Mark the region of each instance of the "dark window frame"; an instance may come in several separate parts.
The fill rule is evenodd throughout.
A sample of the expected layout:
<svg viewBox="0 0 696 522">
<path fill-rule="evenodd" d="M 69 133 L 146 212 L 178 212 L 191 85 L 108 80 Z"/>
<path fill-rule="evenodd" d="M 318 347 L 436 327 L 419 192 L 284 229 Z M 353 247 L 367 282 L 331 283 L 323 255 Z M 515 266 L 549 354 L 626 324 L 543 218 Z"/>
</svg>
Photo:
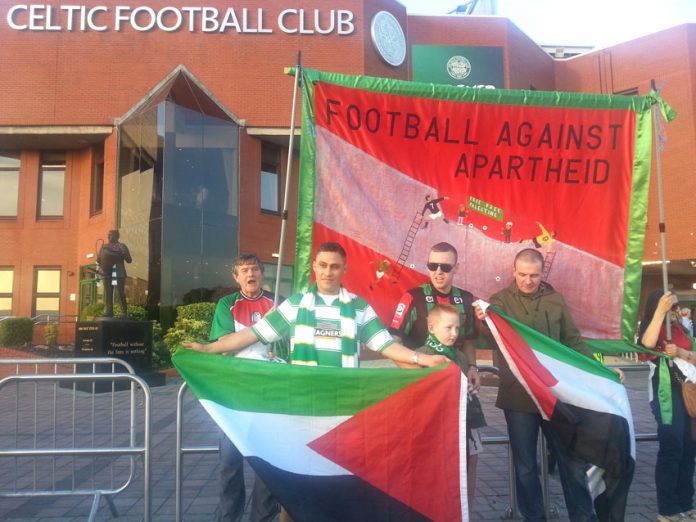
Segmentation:
<svg viewBox="0 0 696 522">
<path fill-rule="evenodd" d="M 281 193 L 282 189 L 281 172 L 281 146 L 261 141 L 261 166 L 259 174 L 260 194 L 259 207 L 262 213 L 266 214 L 277 215 L 281 215 Z M 264 208 L 263 195 L 263 173 L 268 174 L 274 174 L 276 177 L 276 187 L 277 194 L 276 209 Z"/>
<path fill-rule="evenodd" d="M 104 190 L 104 152 L 103 147 L 96 147 L 93 149 L 91 178 L 90 185 L 90 217 L 91 217 L 101 214 L 103 210 Z"/>
<path fill-rule="evenodd" d="M 33 276 L 32 299 L 32 317 L 37 317 L 37 299 L 42 298 L 58 298 L 58 308 L 55 314 L 56 319 L 60 317 L 61 282 L 62 274 L 62 268 L 59 266 L 35 266 Z M 58 280 L 59 288 L 57 292 L 39 292 L 37 286 L 38 288 L 39 271 L 57 271 L 59 275 Z"/>
<path fill-rule="evenodd" d="M 5 299 L 10 298 L 9 316 L 11 316 L 13 312 L 14 298 L 14 294 L 13 292 L 14 288 L 14 284 L 15 266 L 0 266 L 0 272 L 12 272 L 12 282 L 10 292 L 2 292 L 0 289 L 0 299 Z M 0 312 L 2 312 L 2 308 L 0 308 Z"/>
<path fill-rule="evenodd" d="M 66 153 L 63 151 L 57 151 L 55 152 L 43 152 L 40 158 L 39 177 L 37 195 L 37 206 L 36 213 L 37 220 L 50 220 L 63 219 L 65 212 L 65 184 L 67 169 Z M 58 172 L 62 170 L 63 180 L 62 178 L 63 187 L 61 214 L 44 214 L 42 204 L 44 185 L 44 172 Z M 62 155 L 62 162 L 57 160 L 59 155 Z M 47 159 L 52 157 L 57 159 Z"/>
<path fill-rule="evenodd" d="M 21 167 L 21 153 L 14 151 L 0 151 L 0 156 L 11 158 L 17 155 L 18 165 L 15 167 L 4 167 L 0 166 L 0 177 L 6 173 L 16 173 L 17 184 L 16 203 L 14 214 L 0 215 L 0 220 L 16 220 L 18 216 L 20 204 L 19 191 L 20 193 Z"/>
</svg>

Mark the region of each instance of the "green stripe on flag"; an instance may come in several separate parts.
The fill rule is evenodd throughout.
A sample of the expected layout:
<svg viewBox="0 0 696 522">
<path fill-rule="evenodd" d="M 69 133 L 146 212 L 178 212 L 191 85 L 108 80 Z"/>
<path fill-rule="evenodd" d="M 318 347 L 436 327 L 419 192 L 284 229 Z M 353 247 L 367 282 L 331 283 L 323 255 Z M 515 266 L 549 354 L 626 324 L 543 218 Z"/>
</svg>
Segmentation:
<svg viewBox="0 0 696 522">
<path fill-rule="evenodd" d="M 297 366 L 236 358 L 228 356 L 201 353 L 180 348 L 172 358 L 174 365 L 198 398 L 210 400 L 235 410 L 294 415 L 327 416 L 352 415 L 376 403 L 440 369 L 416 369 L 410 370 L 384 369 L 359 369 Z"/>
<path fill-rule="evenodd" d="M 514 328 L 519 336 L 529 345 L 532 350 L 541 353 L 562 363 L 567 364 L 600 377 L 604 377 L 614 381 L 619 382 L 619 378 L 616 372 L 600 363 L 594 359 L 591 359 L 578 352 L 515 320 L 507 315 L 494 305 L 490 308 L 510 323 Z"/>
</svg>

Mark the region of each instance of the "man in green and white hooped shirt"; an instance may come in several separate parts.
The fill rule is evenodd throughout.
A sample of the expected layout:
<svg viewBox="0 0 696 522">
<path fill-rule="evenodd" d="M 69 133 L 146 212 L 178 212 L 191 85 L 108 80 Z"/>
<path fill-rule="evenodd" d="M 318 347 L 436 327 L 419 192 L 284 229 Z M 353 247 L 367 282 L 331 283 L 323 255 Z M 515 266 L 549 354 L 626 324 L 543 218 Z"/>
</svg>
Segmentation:
<svg viewBox="0 0 696 522">
<path fill-rule="evenodd" d="M 238 351 L 258 341 L 265 344 L 289 338 L 291 346 L 291 363 L 314 366 L 359 367 L 359 346 L 362 342 L 370 349 L 396 362 L 417 364 L 421 366 L 432 367 L 449 362 L 445 356 L 420 354 L 409 349 L 394 341 L 369 304 L 361 298 L 347 291 L 341 284 L 346 268 L 346 252 L 339 243 L 327 242 L 319 246 L 312 266 L 317 283 L 306 292 L 293 295 L 278 307 L 252 326 L 208 344 L 184 343 L 187 348 L 210 353 L 226 353 Z"/>
</svg>

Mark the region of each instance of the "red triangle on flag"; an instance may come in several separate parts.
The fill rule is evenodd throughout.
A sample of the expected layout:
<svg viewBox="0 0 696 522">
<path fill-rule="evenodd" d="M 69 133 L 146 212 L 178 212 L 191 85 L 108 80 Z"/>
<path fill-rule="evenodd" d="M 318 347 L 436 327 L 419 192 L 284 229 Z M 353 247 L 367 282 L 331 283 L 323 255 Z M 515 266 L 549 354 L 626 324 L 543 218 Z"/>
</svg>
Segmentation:
<svg viewBox="0 0 696 522">
<path fill-rule="evenodd" d="M 311 442 L 309 447 L 406 505 L 435 521 L 456 521 L 462 519 L 462 513 L 466 511 L 466 498 L 462 498 L 466 479 L 465 470 L 460 470 L 460 461 L 466 462 L 465 404 L 460 404 L 460 390 L 463 378 L 460 369 L 453 363 L 443 370 L 436 371 L 353 416 L 332 430 Z"/>
</svg>

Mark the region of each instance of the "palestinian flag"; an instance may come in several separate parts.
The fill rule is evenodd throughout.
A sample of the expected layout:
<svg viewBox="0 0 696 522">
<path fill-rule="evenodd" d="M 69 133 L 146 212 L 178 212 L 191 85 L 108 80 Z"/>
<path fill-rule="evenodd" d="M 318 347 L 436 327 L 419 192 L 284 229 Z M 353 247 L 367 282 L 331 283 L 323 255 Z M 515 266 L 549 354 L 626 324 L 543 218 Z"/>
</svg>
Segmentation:
<svg viewBox="0 0 696 522">
<path fill-rule="evenodd" d="M 553 424 L 572 454 L 594 466 L 589 473 L 590 486 L 597 495 L 595 506 L 602 521 L 619 521 L 624 519 L 627 496 L 635 464 L 635 441 L 632 416 L 627 394 L 616 372 L 591 359 L 516 321 L 494 308 L 488 308 L 486 322 L 511 370 L 535 402 L 543 418 Z"/>
<path fill-rule="evenodd" d="M 279 364 L 206 354 L 180 349 L 173 358 L 175 366 L 210 415 L 233 442 L 296 522 L 307 521 L 452 521 L 467 520 L 466 459 L 466 380 L 457 366 L 413 370 L 317 368 Z"/>
</svg>

